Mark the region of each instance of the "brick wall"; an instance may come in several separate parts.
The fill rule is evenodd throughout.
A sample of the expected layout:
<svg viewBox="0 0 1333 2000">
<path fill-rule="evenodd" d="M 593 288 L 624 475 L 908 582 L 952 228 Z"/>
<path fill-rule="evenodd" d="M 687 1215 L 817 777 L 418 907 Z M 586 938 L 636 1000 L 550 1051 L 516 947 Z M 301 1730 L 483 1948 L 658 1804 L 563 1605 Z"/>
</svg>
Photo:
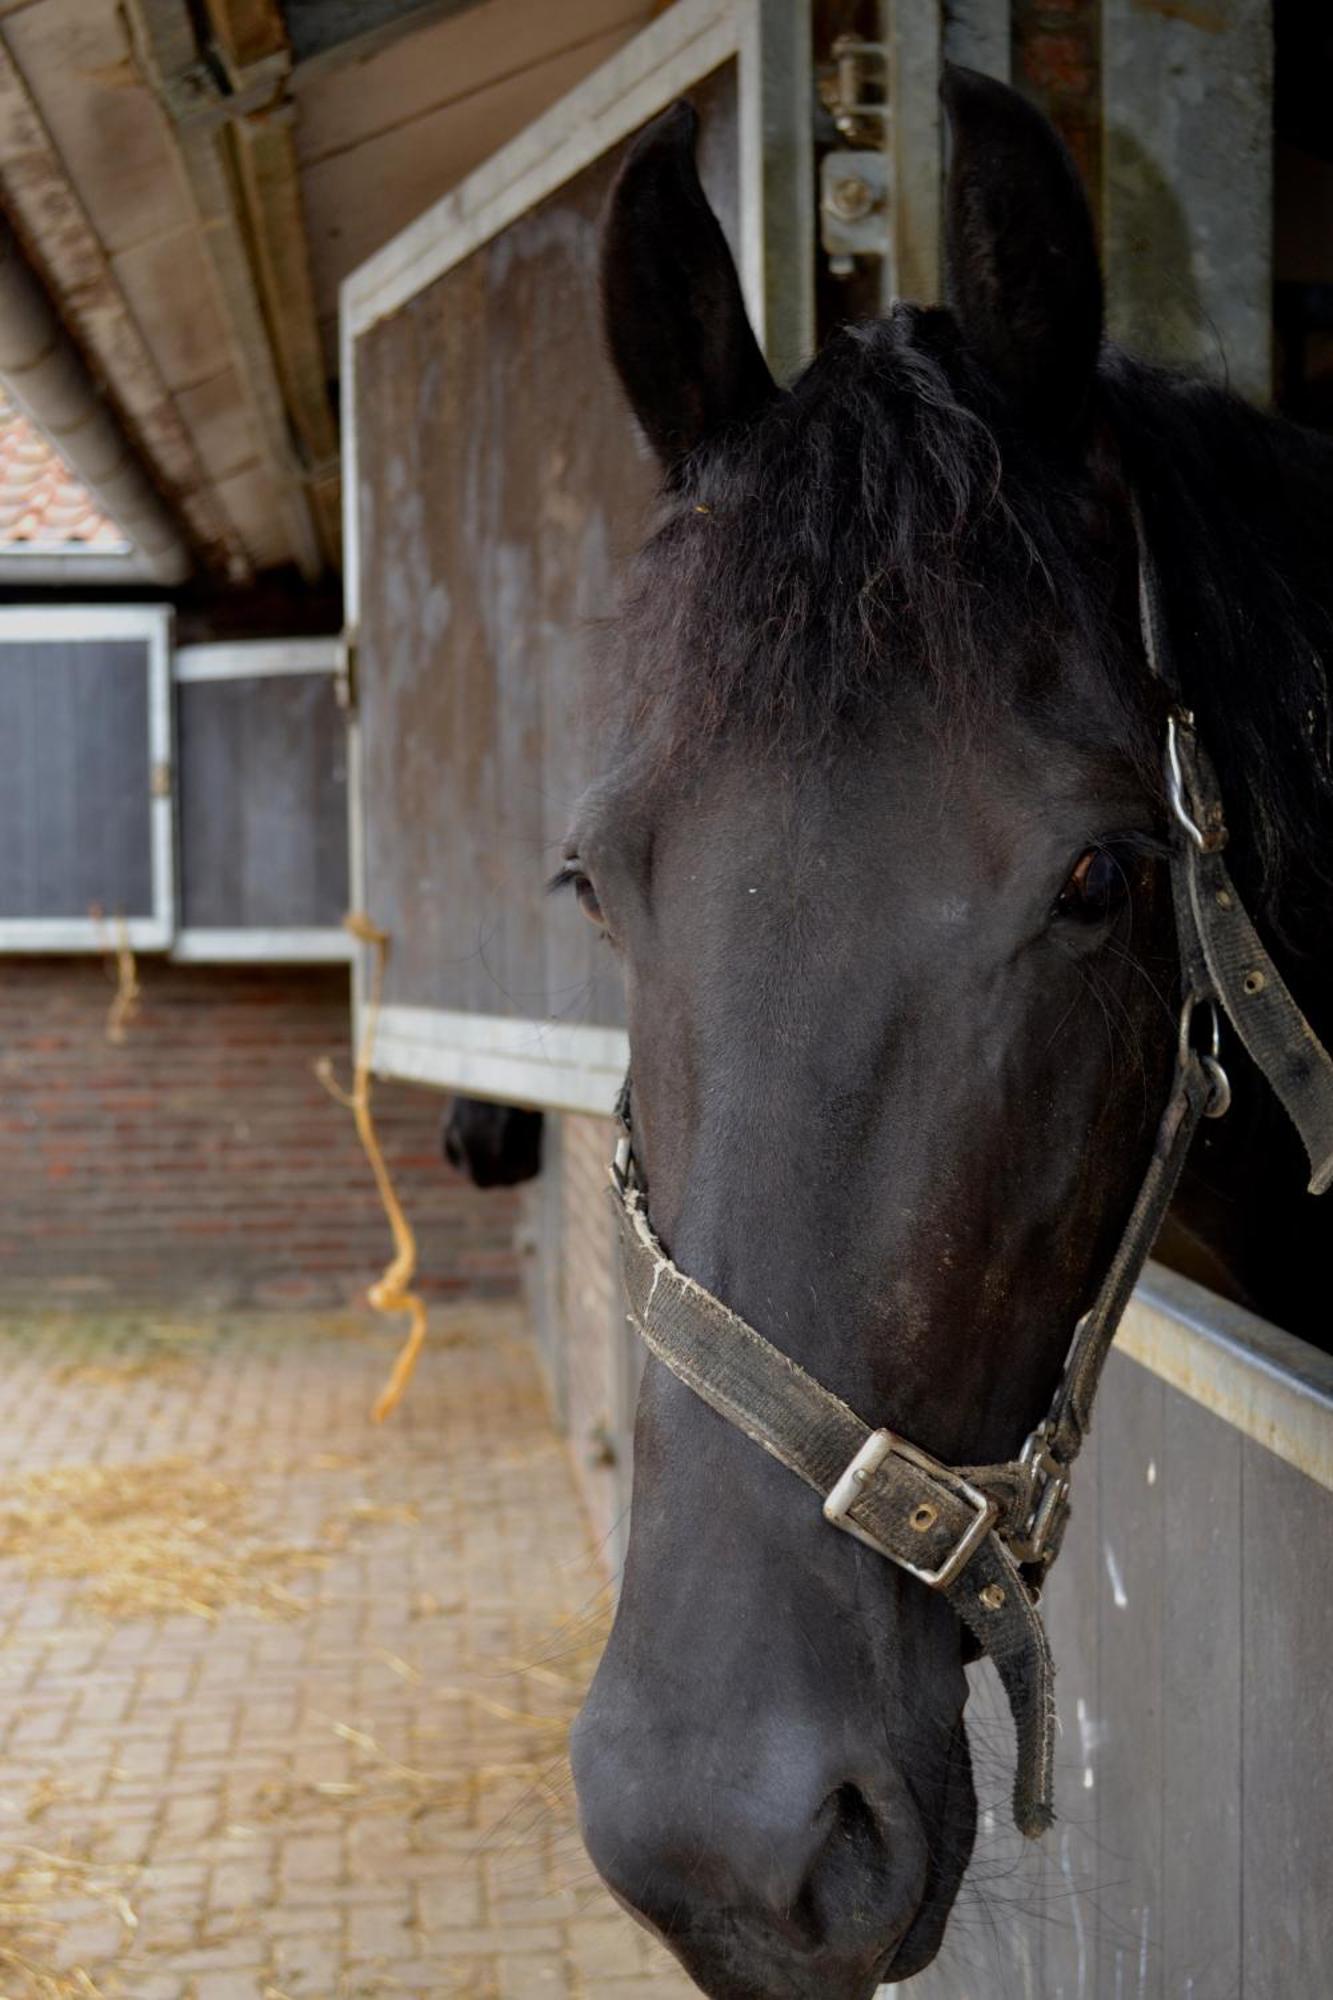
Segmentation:
<svg viewBox="0 0 1333 2000">
<path fill-rule="evenodd" d="M 228 1306 L 337 1305 L 357 1301 L 390 1254 L 387 1227 L 348 1112 L 331 1101 L 311 1071 L 317 1057 L 331 1054 L 344 1078 L 348 1069 L 349 1010 L 346 969 L 245 969 L 140 963 L 143 1003 L 122 1047 L 109 1045 L 104 1028 L 112 988 L 100 961 L 74 958 L 0 960 L 0 1297 L 9 1300 L 196 1300 Z M 509 1295 L 516 1288 L 515 1198 L 503 1191 L 479 1192 L 460 1180 L 439 1156 L 440 1094 L 380 1083 L 375 1098 L 379 1128 L 403 1203 L 417 1232 L 425 1290 Z"/>
</svg>

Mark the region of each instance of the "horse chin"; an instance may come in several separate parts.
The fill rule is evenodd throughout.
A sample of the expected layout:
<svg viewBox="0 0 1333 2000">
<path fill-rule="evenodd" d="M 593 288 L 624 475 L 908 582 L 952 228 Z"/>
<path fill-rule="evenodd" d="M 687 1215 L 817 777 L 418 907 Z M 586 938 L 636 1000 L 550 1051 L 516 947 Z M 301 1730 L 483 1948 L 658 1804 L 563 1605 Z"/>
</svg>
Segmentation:
<svg viewBox="0 0 1333 2000">
<path fill-rule="evenodd" d="M 964 1875 L 971 1858 L 975 1838 L 977 1809 L 970 1749 L 965 1731 L 959 1730 L 950 1764 L 944 1807 L 945 1835 L 939 1839 L 926 1897 L 907 1932 L 878 1974 L 881 1983 L 901 1984 L 926 1969 L 937 1956 Z"/>
<path fill-rule="evenodd" d="M 705 1940 L 672 1938 L 664 1941 L 707 2000 L 873 2000 L 887 1975 L 882 1960 L 873 1963 L 863 1960 L 833 1966 L 825 1956 L 805 1967 L 784 1953 L 780 1957 L 759 1941 L 729 1928 Z"/>
<path fill-rule="evenodd" d="M 691 1935 L 666 1935 L 612 1889 L 616 1901 L 645 1929 L 667 1946 L 708 2000 L 873 2000 L 886 1983 L 901 1984 L 925 1970 L 938 1954 L 974 1843 L 976 1812 L 970 1755 L 965 1734 L 960 1730 L 951 1764 L 944 1807 L 945 1835 L 939 1840 L 923 1901 L 904 1936 L 873 1959 L 863 1956 L 834 1965 L 824 1954 L 808 1965 L 732 1914 Z"/>
</svg>

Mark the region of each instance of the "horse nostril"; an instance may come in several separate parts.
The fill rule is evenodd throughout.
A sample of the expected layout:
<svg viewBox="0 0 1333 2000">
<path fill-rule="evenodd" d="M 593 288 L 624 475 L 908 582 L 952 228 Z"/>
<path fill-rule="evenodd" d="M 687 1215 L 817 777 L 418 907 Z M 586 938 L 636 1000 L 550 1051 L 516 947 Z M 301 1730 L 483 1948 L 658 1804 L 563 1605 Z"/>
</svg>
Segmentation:
<svg viewBox="0 0 1333 2000">
<path fill-rule="evenodd" d="M 793 2000 L 819 2000 L 866 1991 L 871 1973 L 890 1959 L 924 1907 L 930 1871 L 925 1827 L 901 1773 L 876 1761 L 850 1773 L 824 1734 L 779 1717 L 764 1730 L 738 1734 L 735 1762 L 720 1780 L 716 1743 L 709 1737 L 681 1752 L 682 1734 L 664 1738 L 623 1702 L 611 1653 L 572 1732 L 571 1751 L 583 1834 L 592 1861 L 619 1899 L 667 1941 L 705 1992 L 783 1994 Z M 766 1974 L 768 1984 L 735 1985 L 739 1952 Z"/>
<path fill-rule="evenodd" d="M 822 1944 L 845 1920 L 845 1911 L 863 1900 L 867 1883 L 884 1879 L 888 1871 L 889 1853 L 883 1831 L 869 1801 L 853 1782 L 840 1784 L 826 1799 L 815 1819 L 817 1841 L 802 1888 L 788 1915 L 811 1945 Z"/>
</svg>

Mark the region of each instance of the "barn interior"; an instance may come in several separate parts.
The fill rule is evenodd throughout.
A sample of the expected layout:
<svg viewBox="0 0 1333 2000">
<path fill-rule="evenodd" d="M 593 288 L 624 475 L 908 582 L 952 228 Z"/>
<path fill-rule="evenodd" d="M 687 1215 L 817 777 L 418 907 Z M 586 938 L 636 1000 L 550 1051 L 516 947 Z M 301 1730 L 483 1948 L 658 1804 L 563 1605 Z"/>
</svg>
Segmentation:
<svg viewBox="0 0 1333 2000">
<path fill-rule="evenodd" d="M 625 1038 L 615 974 L 542 894 L 584 766 L 577 703 L 587 632 L 608 607 L 652 484 L 590 332 L 590 242 L 619 146 L 680 84 L 702 108 L 705 175 L 780 372 L 846 320 L 941 291 L 939 61 L 953 58 L 1013 81 L 1057 123 L 1087 179 L 1104 240 L 1112 333 L 1166 361 L 1205 369 L 1302 422 L 1333 430 L 1333 29 L 1324 0 L 349 0 L 0 0 L 0 1314 L 29 1358 L 38 1332 L 66 1343 L 13 1449 L 25 1478 L 73 1449 L 68 1407 L 107 1383 L 168 1409 L 172 1459 L 194 1450 L 184 1397 L 223 1397 L 235 1340 L 251 1437 L 262 1432 L 263 1328 L 282 1315 L 319 1350 L 321 1373 L 280 1358 L 276 1394 L 310 1449 L 279 1489 L 316 1509 L 320 1424 L 298 1414 L 319 1373 L 333 1454 L 376 1467 L 346 1534 L 422 1598 L 448 1599 L 422 1566 L 410 1510 L 433 1521 L 431 1426 L 484 1483 L 447 1375 L 540 1453 L 552 1425 L 567 1467 L 544 1502 L 589 1581 L 549 1598 L 587 1672 L 586 1608 L 624 1553 L 639 1358 L 624 1326 L 603 1189 Z M 392 1814 L 421 1808 L 441 1853 L 536 1789 L 571 1693 L 541 1681 L 541 1633 L 515 1638 L 511 1604 L 504 1649 L 527 1645 L 540 1670 L 506 1684 L 478 1732 L 467 1808 L 400 1775 L 423 1762 L 398 1699 L 428 1641 L 364 1611 L 389 1666 L 285 1785 L 363 1785 L 364 1828 L 338 1831 L 341 1874 L 292 1890 L 331 1834 L 318 1814 L 295 1820 L 290 1879 L 270 1838 L 229 1843 L 226 1829 L 268 1809 L 255 1790 L 216 1795 L 207 1878 L 168 1880 L 162 1938 L 187 1905 L 193 1929 L 131 1987 L 138 2000 L 450 1990 L 496 2000 L 693 1991 L 586 1890 L 559 1812 L 511 1867 L 484 1865 L 442 1917 L 383 1916 L 400 1849 L 360 1864 Z M 432 1318 L 423 1375 L 400 1409 L 408 1444 L 351 1442 L 407 1322 L 377 1326 L 363 1299 L 395 1245 L 343 1091 L 363 1055 L 386 1169 L 415 1239 L 414 1290 Z M 540 1173 L 521 1188 L 478 1188 L 442 1155 L 441 1127 L 456 1092 L 544 1113 Z M 207 1916 L 221 1869 L 232 1914 L 250 1898 L 304 1910 L 369 1883 L 335 1950 L 313 1917 L 294 1960 L 276 1923 L 254 1963 Z M 111 1867 L 193 1868 L 192 1834 L 154 1850 L 158 1821 L 103 1866 L 67 1962 L 115 1961 Z M 1237 1846 L 1156 1969 L 1186 1967 L 1208 1922 L 1218 1993 L 1252 1946 L 1218 1904 L 1250 1862 Z M 1117 1871 L 1106 1823 L 1075 1831 L 1076 1861 L 1126 1928 L 1171 1897 L 1150 1868 Z M 1140 1488 L 1143 1428 L 1173 1422 L 1160 1390 L 1127 1390 L 1098 1477 L 1133 1484 L 1146 1537 L 1166 1533 Z M 521 1593 L 541 1568 L 513 1518 L 506 1547 L 475 1529 L 455 1567 L 481 1626 L 497 1564 Z M 1025 1944 L 1005 1967 L 1017 1990 L 1052 1992 L 1085 1946 L 1057 1925 L 1035 1951 L 1050 1985 L 1023 1989 Z M 1082 1630 L 1113 1701 L 1131 1699 L 1133 1666 Z M 995 1991 L 964 1955 L 923 1996 Z M 1103 1932 L 1100 1991 L 1120 1993 L 1130 1947 Z M 66 1769 L 41 1762 L 38 1720 L 22 1767 L 38 1790 Z M 1305 1912 L 1300 1966 L 1318 1962 L 1328 1918 Z M 1298 1699 L 1296 1669 L 1268 1654 L 1252 1668 Z M 1263 1784 L 1278 1793 L 1294 1759 L 1274 1749 Z M 284 1691 L 258 1741 L 279 1754 Z M 465 1681 L 441 1635 L 431 1673 Z M 177 1680 L 210 1671 L 182 1638 Z M 448 1964 L 429 1939 L 473 1927 Z M 235 1678 L 280 1659 L 234 1650 Z M 1282 1347 L 1261 1362 L 1317 1378 Z M 37 1827 L 60 1847 L 56 1795 Z"/>
</svg>

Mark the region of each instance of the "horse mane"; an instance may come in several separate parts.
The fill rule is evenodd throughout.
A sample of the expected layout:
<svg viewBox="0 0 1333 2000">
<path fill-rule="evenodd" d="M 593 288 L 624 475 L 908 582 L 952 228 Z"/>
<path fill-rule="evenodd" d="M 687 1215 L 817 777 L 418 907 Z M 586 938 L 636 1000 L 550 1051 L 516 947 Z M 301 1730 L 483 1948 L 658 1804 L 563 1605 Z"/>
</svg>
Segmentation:
<svg viewBox="0 0 1333 2000">
<path fill-rule="evenodd" d="M 638 558 L 617 630 L 636 731 L 655 730 L 676 750 L 739 731 L 807 750 L 860 727 L 884 703 L 887 675 L 913 674 L 943 717 L 965 725 L 994 703 L 1039 698 L 1044 662 L 1073 644 L 1106 678 L 1124 716 L 1124 749 L 1154 770 L 1161 753 L 1134 631 L 1123 534 L 1111 531 L 1105 468 L 1077 467 L 1018 431 L 945 310 L 900 306 L 884 319 L 840 330 L 787 392 L 746 425 L 695 452 L 664 499 L 664 515 Z M 1293 893 L 1302 904 L 1333 891 L 1333 443 L 1255 410 L 1221 388 L 1146 365 L 1108 346 L 1098 370 L 1098 425 L 1138 497 L 1159 578 L 1175 664 L 1217 765 L 1236 831 L 1241 888 L 1285 932 Z M 1013 687 L 1018 640 L 1026 686 Z"/>
<path fill-rule="evenodd" d="M 1326 945 L 1333 880 L 1333 440 L 1259 410 L 1216 384 L 1149 366 L 1112 350 L 1106 354 L 1098 385 L 1128 478 L 1139 498 L 1177 671 L 1219 773 L 1230 822 L 1238 836 L 1235 869 L 1242 888 L 1290 941 L 1308 930 Z"/>
</svg>

